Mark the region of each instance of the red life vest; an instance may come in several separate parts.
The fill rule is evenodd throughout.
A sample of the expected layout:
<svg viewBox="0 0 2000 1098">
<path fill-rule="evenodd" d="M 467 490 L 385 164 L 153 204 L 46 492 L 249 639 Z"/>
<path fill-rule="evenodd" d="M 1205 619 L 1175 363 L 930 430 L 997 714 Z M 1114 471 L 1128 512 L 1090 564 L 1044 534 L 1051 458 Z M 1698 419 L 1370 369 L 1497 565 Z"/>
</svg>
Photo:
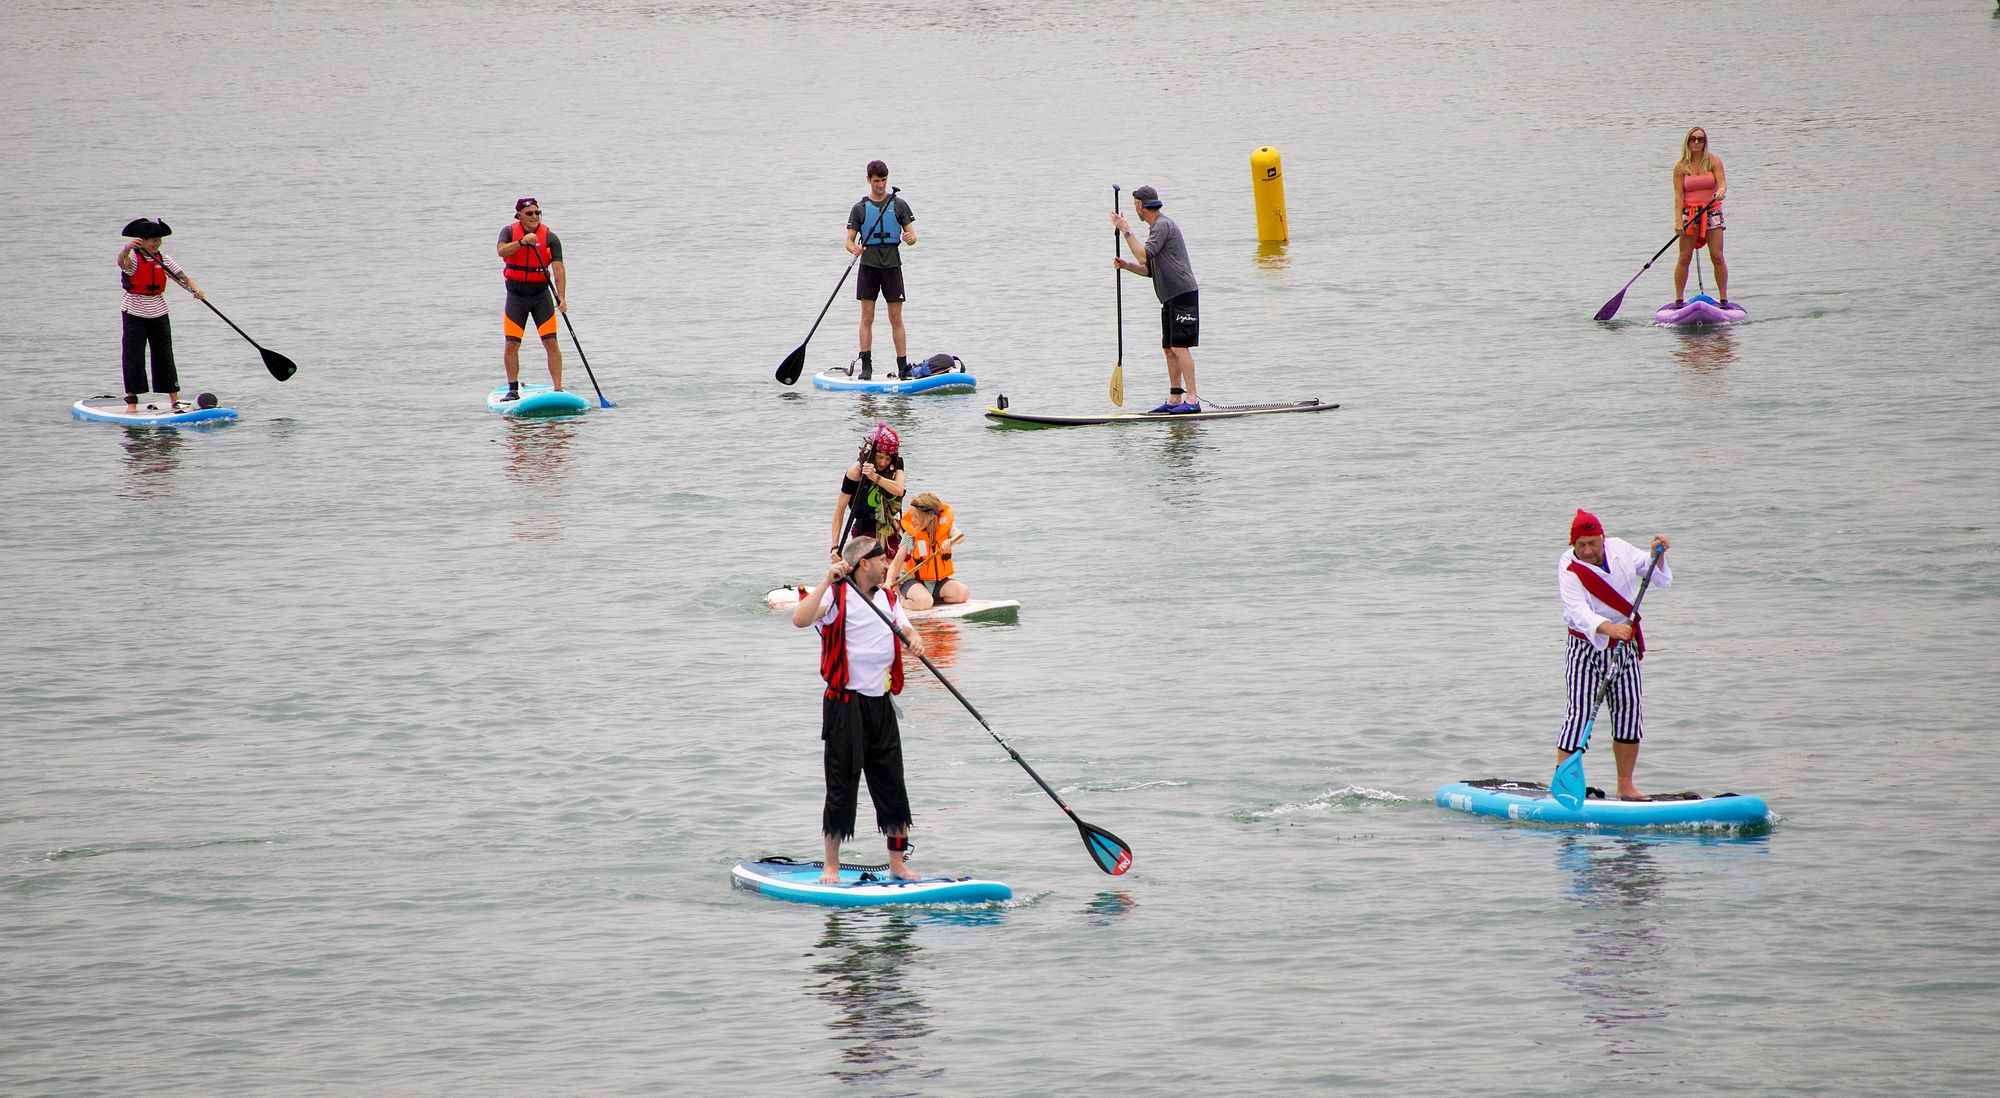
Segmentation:
<svg viewBox="0 0 2000 1098">
<path fill-rule="evenodd" d="M 845 607 L 848 585 L 844 582 L 830 592 L 836 599 L 833 617 L 821 630 L 822 651 L 821 658 L 821 674 L 828 684 L 825 696 L 844 702 L 850 697 L 846 636 Z M 890 694 L 899 695 L 904 687 L 903 641 L 891 626 L 895 657 L 890 664 Z M 889 602 L 891 620 L 898 600 L 894 591 L 885 589 Z"/>
<path fill-rule="evenodd" d="M 121 276 L 125 290 L 130 293 L 142 296 L 157 296 L 163 294 L 169 276 L 167 270 L 157 257 L 135 248 L 131 253 L 135 263 L 135 270 L 129 274 L 121 271 Z"/>
<path fill-rule="evenodd" d="M 533 234 L 533 246 L 522 246 L 505 258 L 504 276 L 507 281 L 530 283 L 546 283 L 548 279 L 549 250 L 547 244 L 547 226 L 537 227 Z M 524 225 L 518 222 L 512 228 L 512 242 L 519 244 L 526 234 Z"/>
<path fill-rule="evenodd" d="M 1636 658 L 1642 659 L 1646 649 L 1639 617 L 1635 616 L 1633 604 L 1619 592 L 1598 572 L 1582 562 L 1573 560 L 1568 566 L 1568 570 L 1576 575 L 1588 593 L 1611 609 L 1627 618 L 1634 628 L 1633 640 Z M 1582 633 L 1570 628 L 1569 634 L 1584 640 L 1590 639 Z M 1613 640 L 1607 649 L 1607 653 L 1621 642 Z"/>
</svg>

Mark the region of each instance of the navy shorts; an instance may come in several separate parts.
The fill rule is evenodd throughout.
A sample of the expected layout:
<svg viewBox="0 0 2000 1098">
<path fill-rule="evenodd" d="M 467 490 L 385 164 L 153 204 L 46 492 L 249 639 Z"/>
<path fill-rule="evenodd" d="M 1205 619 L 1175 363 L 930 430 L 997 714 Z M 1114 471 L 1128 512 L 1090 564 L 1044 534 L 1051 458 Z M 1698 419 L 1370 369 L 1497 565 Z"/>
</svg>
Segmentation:
<svg viewBox="0 0 2000 1098">
<path fill-rule="evenodd" d="M 902 303 L 905 299 L 905 290 L 902 269 L 898 267 L 886 268 L 871 267 L 864 264 L 860 268 L 860 274 L 857 280 L 857 299 L 863 301 L 873 301 L 879 293 L 890 303 Z"/>
<path fill-rule="evenodd" d="M 1190 291 L 1173 298 L 1161 306 L 1162 348 L 1192 348 L 1198 346 L 1198 291 Z"/>
</svg>

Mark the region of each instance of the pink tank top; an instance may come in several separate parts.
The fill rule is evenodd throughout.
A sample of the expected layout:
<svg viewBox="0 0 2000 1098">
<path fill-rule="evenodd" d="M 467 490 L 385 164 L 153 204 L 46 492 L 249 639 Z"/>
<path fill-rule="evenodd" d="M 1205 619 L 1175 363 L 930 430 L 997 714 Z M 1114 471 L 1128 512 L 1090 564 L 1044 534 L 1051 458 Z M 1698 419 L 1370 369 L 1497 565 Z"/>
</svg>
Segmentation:
<svg viewBox="0 0 2000 1098">
<path fill-rule="evenodd" d="M 1698 207 L 1708 203 L 1715 195 L 1715 174 L 1711 172 L 1697 174 L 1691 172 L 1683 175 L 1682 184 L 1685 204 Z"/>
</svg>

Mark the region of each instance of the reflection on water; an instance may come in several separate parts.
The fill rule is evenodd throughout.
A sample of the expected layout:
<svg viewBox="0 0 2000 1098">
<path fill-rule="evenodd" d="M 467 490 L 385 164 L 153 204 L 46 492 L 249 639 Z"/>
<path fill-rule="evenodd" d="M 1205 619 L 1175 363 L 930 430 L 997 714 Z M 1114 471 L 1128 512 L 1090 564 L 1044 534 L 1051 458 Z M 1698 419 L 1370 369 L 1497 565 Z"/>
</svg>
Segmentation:
<svg viewBox="0 0 2000 1098">
<path fill-rule="evenodd" d="M 127 488 L 119 494 L 125 498 L 148 500 L 164 498 L 172 494 L 174 487 L 173 475 L 179 470 L 184 440 L 181 431 L 171 428 L 125 427 L 122 441 L 127 471 L 131 477 Z"/>
<path fill-rule="evenodd" d="M 1631 838 L 1590 838 L 1566 833 L 1559 838 L 1557 866 L 1572 879 L 1568 899 L 1596 915 L 1575 928 L 1568 950 L 1572 965 L 1563 982 L 1582 996 L 1585 1017 L 1606 1043 L 1605 1054 L 1613 1060 L 1662 1055 L 1664 1048 L 1642 1042 L 1630 1024 L 1666 1018 L 1677 1004 L 1662 998 L 1657 990 L 1669 946 L 1659 935 L 1659 924 L 1650 910 L 1662 894 L 1664 880 L 1647 840 Z"/>
<path fill-rule="evenodd" d="M 926 656 L 941 669 L 952 669 L 956 664 L 959 647 L 962 639 L 956 622 L 946 620 L 917 620 L 912 623 L 923 640 Z"/>
<path fill-rule="evenodd" d="M 1265 241 L 1259 242 L 1254 262 L 1258 268 L 1266 270 L 1287 270 L 1290 265 L 1287 253 L 1288 244 L 1284 242 Z"/>
<path fill-rule="evenodd" d="M 914 939 L 916 924 L 908 914 L 890 911 L 842 910 L 828 913 L 824 933 L 814 947 L 820 956 L 811 969 L 816 978 L 808 992 L 836 1008 L 827 1025 L 839 1050 L 839 1064 L 825 1073 L 876 1094 L 891 1080 L 935 1079 L 943 1075 L 942 1069 L 919 1067 L 920 1056 L 932 1031 L 928 1021 L 930 1010 L 906 984 L 906 970 L 923 952 Z"/>
<path fill-rule="evenodd" d="M 1703 330 L 1682 330 L 1676 332 L 1677 344 L 1674 349 L 1675 358 L 1688 369 L 1699 374 L 1717 374 L 1734 364 L 1736 358 L 1735 333 L 1727 326 Z"/>
<path fill-rule="evenodd" d="M 567 495 L 567 473 L 582 422 L 572 419 L 523 420 L 508 418 L 502 439 L 507 457 L 504 473 L 511 483 L 533 490 L 538 500 L 552 505 Z M 511 521 L 515 537 L 522 540 L 554 540 L 564 537 L 563 517 L 560 511 L 552 509 L 526 509 Z"/>
<path fill-rule="evenodd" d="M 1110 926 L 1137 906 L 1136 900 L 1127 893 L 1121 891 L 1109 890 L 1099 892 L 1083 905 L 1082 911 L 1093 925 Z"/>
</svg>

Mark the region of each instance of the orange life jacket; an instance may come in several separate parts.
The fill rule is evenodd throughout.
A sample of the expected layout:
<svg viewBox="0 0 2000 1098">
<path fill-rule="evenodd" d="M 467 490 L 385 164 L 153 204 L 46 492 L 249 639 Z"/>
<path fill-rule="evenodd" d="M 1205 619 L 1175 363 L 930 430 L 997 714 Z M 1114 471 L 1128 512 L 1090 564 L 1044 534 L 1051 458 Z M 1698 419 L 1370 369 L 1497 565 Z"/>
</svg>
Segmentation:
<svg viewBox="0 0 2000 1098">
<path fill-rule="evenodd" d="M 943 581 L 953 576 L 954 566 L 949 541 L 952 535 L 953 509 L 946 503 L 938 515 L 935 536 L 926 530 L 917 520 L 917 512 L 913 509 L 905 511 L 901 517 L 901 526 L 912 543 L 911 563 L 905 575 L 930 583 Z"/>
<path fill-rule="evenodd" d="M 136 248 L 130 253 L 135 262 L 135 270 L 128 274 L 121 271 L 121 276 L 125 290 L 130 293 L 142 296 L 155 296 L 163 294 L 169 275 L 159 258 Z"/>
<path fill-rule="evenodd" d="M 504 276 L 507 281 L 529 283 L 546 283 L 548 279 L 549 250 L 547 244 L 548 228 L 542 225 L 533 232 L 533 247 L 526 246 L 518 248 L 505 258 Z M 521 243 L 525 235 L 525 226 L 517 221 L 512 228 L 512 242 Z"/>
</svg>

